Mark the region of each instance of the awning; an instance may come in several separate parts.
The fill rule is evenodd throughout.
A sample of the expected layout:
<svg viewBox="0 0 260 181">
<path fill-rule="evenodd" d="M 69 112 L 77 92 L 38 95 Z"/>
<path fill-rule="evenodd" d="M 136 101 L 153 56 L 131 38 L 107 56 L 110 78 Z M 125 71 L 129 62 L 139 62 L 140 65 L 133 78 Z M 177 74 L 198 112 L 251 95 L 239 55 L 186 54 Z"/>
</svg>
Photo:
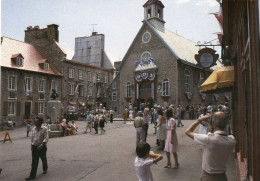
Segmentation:
<svg viewBox="0 0 260 181">
<path fill-rule="evenodd" d="M 217 67 L 208 78 L 200 87 L 200 92 L 216 91 L 221 89 L 230 88 L 234 85 L 234 66 L 227 66 L 223 67 Z"/>
<path fill-rule="evenodd" d="M 76 105 L 76 102 L 70 101 L 69 104 L 72 105 Z"/>
</svg>

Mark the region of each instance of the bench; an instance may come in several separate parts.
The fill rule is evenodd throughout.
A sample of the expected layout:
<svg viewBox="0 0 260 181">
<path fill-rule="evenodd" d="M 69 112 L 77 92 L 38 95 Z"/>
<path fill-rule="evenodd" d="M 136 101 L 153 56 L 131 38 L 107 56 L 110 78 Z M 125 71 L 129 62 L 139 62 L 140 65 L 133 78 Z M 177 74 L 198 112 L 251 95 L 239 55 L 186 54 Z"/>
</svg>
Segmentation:
<svg viewBox="0 0 260 181">
<path fill-rule="evenodd" d="M 3 140 L 0 140 L 1 141 L 3 141 L 4 144 L 6 141 L 10 141 L 12 144 L 12 140 L 9 134 L 9 132 L 0 132 L 0 135 L 5 135 L 4 139 Z"/>
</svg>

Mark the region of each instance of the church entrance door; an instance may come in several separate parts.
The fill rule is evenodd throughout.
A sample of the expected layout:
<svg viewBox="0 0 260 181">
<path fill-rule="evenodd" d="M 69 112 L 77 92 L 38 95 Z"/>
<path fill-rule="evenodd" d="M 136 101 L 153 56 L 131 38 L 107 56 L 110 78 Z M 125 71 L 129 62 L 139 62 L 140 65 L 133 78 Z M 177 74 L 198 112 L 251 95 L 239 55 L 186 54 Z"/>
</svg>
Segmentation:
<svg viewBox="0 0 260 181">
<path fill-rule="evenodd" d="M 152 97 L 151 92 L 151 83 L 147 81 L 145 81 L 141 83 L 140 86 L 140 94 L 139 99 L 144 100 L 146 102 Z"/>
</svg>

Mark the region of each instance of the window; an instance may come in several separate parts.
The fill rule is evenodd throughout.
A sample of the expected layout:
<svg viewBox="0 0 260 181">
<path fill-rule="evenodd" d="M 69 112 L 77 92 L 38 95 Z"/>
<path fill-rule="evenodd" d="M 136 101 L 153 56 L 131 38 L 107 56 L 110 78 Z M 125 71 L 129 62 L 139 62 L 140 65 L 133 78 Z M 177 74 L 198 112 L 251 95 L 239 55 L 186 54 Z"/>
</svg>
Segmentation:
<svg viewBox="0 0 260 181">
<path fill-rule="evenodd" d="M 163 81 L 162 86 L 162 95 L 164 96 L 168 96 L 169 94 L 169 81 L 166 77 Z"/>
<path fill-rule="evenodd" d="M 107 83 L 108 81 L 107 76 L 108 75 L 104 74 L 104 83 Z"/>
<path fill-rule="evenodd" d="M 9 92 L 9 96 L 8 99 L 16 99 L 16 95 L 15 92 Z"/>
<path fill-rule="evenodd" d="M 97 82 L 100 82 L 101 78 L 101 74 L 99 72 L 97 75 Z"/>
<path fill-rule="evenodd" d="M 15 102 L 8 102 L 8 115 L 15 115 L 15 110 L 16 112 L 15 107 Z"/>
<path fill-rule="evenodd" d="M 16 65 L 19 66 L 23 66 L 23 58 L 19 57 L 17 57 L 16 61 Z"/>
<path fill-rule="evenodd" d="M 150 18 L 151 16 L 151 9 L 148 9 L 147 17 Z"/>
<path fill-rule="evenodd" d="M 51 92 L 53 88 L 55 90 L 56 90 L 57 93 L 58 91 L 58 85 L 56 80 L 52 80 L 51 87 Z"/>
<path fill-rule="evenodd" d="M 49 63 L 44 63 L 44 70 L 47 70 L 45 71 L 49 70 Z"/>
<path fill-rule="evenodd" d="M 73 84 L 69 84 L 69 95 L 74 95 L 75 87 L 75 85 Z"/>
<path fill-rule="evenodd" d="M 114 92 L 112 94 L 112 101 L 116 101 L 117 99 L 117 94 L 118 93 Z"/>
<path fill-rule="evenodd" d="M 9 76 L 8 81 L 8 90 L 16 90 L 16 76 Z"/>
<path fill-rule="evenodd" d="M 88 96 L 92 96 L 92 91 L 93 93 L 92 88 L 93 90 L 92 86 L 88 86 Z"/>
<path fill-rule="evenodd" d="M 78 76 L 80 80 L 83 80 L 83 71 L 82 70 L 78 70 Z"/>
<path fill-rule="evenodd" d="M 128 82 L 126 88 L 127 93 L 126 91 L 126 97 L 131 97 L 131 84 L 132 83 Z"/>
<path fill-rule="evenodd" d="M 88 72 L 88 81 L 92 81 L 92 72 Z"/>
<path fill-rule="evenodd" d="M 83 85 L 79 85 L 78 90 L 79 96 L 84 96 L 84 86 Z"/>
<path fill-rule="evenodd" d="M 74 78 L 74 69 L 73 68 L 69 68 L 69 78 Z"/>
<path fill-rule="evenodd" d="M 112 84 L 112 88 L 115 89 L 116 89 L 116 84 L 115 80 Z"/>
<path fill-rule="evenodd" d="M 184 72 L 184 90 L 187 94 L 187 92 L 191 92 L 191 71 L 190 70 L 186 68 Z"/>
<path fill-rule="evenodd" d="M 44 114 L 44 110 L 45 104 L 44 102 L 39 102 L 38 105 L 38 114 Z"/>
<path fill-rule="evenodd" d="M 42 79 L 43 80 L 39 80 L 39 84 L 38 91 L 40 92 L 44 92 L 45 90 L 46 80 Z"/>
<path fill-rule="evenodd" d="M 26 78 L 25 79 L 25 90 L 27 91 L 31 91 L 31 79 L 32 78 L 28 77 Z"/>
</svg>

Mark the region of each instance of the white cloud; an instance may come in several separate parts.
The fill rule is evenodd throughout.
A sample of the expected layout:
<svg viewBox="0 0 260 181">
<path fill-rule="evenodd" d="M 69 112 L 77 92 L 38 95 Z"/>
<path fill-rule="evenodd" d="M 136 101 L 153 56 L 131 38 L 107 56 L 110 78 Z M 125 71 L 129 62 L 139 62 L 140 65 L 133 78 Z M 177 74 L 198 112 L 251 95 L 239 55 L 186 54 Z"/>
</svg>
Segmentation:
<svg viewBox="0 0 260 181">
<path fill-rule="evenodd" d="M 177 4 L 183 4 L 189 2 L 191 0 L 177 0 Z"/>
<path fill-rule="evenodd" d="M 213 7 L 219 4 L 218 3 L 216 0 L 201 0 L 197 2 L 196 5 L 199 6 L 204 6 Z"/>
</svg>

